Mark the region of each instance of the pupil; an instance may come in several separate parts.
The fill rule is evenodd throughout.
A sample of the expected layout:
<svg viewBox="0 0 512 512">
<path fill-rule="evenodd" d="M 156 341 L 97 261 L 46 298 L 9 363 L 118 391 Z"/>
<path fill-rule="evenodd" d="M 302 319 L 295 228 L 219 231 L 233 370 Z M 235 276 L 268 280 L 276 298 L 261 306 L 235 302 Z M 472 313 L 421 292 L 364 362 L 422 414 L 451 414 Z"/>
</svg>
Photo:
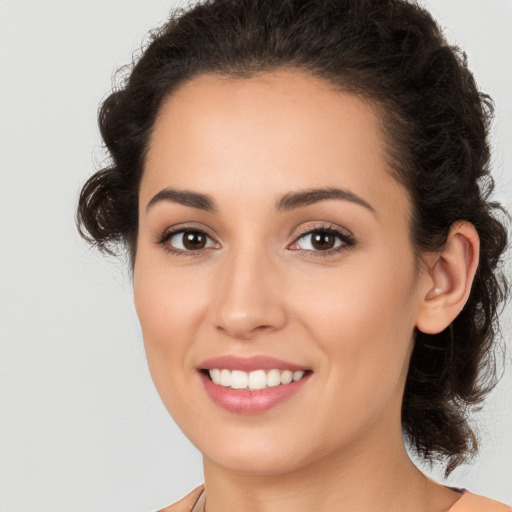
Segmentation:
<svg viewBox="0 0 512 512">
<path fill-rule="evenodd" d="M 185 232 L 184 237 L 184 245 L 187 249 L 194 250 L 204 248 L 206 241 L 206 237 L 202 233 L 191 231 Z"/>
<path fill-rule="evenodd" d="M 318 233 L 312 236 L 312 245 L 317 249 L 324 250 L 329 249 L 334 247 L 334 236 L 327 233 Z"/>
</svg>

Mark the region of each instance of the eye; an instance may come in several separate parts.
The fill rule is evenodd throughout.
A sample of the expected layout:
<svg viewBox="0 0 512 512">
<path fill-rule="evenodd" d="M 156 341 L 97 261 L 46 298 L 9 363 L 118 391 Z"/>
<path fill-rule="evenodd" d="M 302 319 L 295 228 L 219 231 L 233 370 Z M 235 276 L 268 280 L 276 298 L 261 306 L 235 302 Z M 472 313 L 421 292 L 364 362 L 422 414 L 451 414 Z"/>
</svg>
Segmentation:
<svg viewBox="0 0 512 512">
<path fill-rule="evenodd" d="M 355 243 L 352 236 L 331 227 L 318 227 L 309 230 L 301 234 L 289 248 L 293 250 L 300 250 L 314 252 L 319 252 L 328 253 L 324 255 L 327 255 L 349 247 L 352 247 Z"/>
<path fill-rule="evenodd" d="M 205 249 L 218 247 L 218 244 L 202 230 L 189 228 L 181 229 L 165 233 L 157 242 L 159 244 L 165 247 L 170 252 L 176 253 L 197 252 Z"/>
</svg>

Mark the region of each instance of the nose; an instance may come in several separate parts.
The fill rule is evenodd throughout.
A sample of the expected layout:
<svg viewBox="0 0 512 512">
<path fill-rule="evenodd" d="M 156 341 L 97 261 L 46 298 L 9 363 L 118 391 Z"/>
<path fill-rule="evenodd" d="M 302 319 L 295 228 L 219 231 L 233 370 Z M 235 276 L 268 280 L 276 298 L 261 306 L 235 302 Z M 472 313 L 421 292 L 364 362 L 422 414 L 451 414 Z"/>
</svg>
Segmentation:
<svg viewBox="0 0 512 512">
<path fill-rule="evenodd" d="M 279 330 L 286 324 L 287 318 L 284 300 L 283 281 L 275 264 L 260 251 L 248 249 L 244 251 L 229 255 L 220 265 L 212 300 L 210 304 L 212 317 L 216 329 L 236 339 L 249 340 L 262 333 L 268 333 Z"/>
</svg>

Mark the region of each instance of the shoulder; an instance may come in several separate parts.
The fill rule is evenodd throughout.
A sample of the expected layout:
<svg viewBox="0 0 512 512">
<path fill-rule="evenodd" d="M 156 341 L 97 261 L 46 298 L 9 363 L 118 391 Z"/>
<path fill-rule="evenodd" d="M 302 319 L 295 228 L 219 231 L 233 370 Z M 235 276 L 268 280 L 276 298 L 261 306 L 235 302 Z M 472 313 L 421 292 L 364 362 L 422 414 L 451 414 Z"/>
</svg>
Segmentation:
<svg viewBox="0 0 512 512">
<path fill-rule="evenodd" d="M 203 484 L 195 489 L 181 500 L 170 506 L 160 510 L 159 512 L 191 512 L 191 511 L 201 494 L 203 490 Z"/>
<path fill-rule="evenodd" d="M 512 512 L 512 510 L 509 506 L 491 499 L 465 491 L 461 498 L 453 505 L 449 512 Z"/>
</svg>

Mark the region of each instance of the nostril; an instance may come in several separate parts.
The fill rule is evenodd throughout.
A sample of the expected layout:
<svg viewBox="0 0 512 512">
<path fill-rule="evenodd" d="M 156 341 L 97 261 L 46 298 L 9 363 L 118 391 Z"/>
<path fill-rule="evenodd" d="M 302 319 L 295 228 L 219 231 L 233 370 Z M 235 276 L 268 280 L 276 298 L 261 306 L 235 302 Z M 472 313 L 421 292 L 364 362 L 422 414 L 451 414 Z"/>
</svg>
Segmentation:
<svg viewBox="0 0 512 512">
<path fill-rule="evenodd" d="M 241 324 L 232 324 L 228 326 L 217 325 L 216 327 L 217 331 L 221 332 L 237 339 L 244 340 L 248 340 L 253 339 L 256 335 L 261 334 L 265 334 L 270 333 L 277 328 L 270 325 L 259 325 L 253 326 Z"/>
</svg>

